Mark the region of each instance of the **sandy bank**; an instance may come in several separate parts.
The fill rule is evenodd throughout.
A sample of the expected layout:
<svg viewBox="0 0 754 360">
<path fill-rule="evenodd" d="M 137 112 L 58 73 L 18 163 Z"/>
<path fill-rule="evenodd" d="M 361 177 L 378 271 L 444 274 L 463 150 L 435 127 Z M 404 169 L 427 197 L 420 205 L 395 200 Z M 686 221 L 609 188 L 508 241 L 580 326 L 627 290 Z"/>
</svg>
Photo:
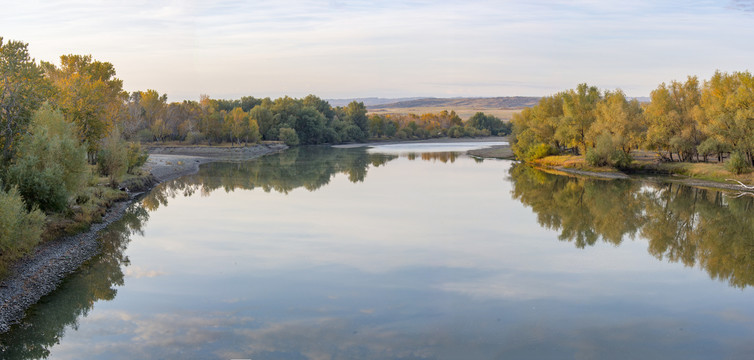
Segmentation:
<svg viewBox="0 0 754 360">
<path fill-rule="evenodd" d="M 336 145 L 332 146 L 336 148 L 348 148 L 369 147 L 381 145 L 404 144 L 408 144 L 415 143 L 419 144 L 426 143 L 463 143 L 486 142 L 495 142 L 508 141 L 508 137 L 502 136 L 489 136 L 491 137 L 467 138 L 439 138 L 419 140 L 394 140 L 376 141 L 364 143 L 359 143 Z"/>
<path fill-rule="evenodd" d="M 111 223 L 121 218 L 126 209 L 133 199 L 135 194 L 130 194 L 129 200 L 114 204 L 107 212 L 100 223 L 92 224 L 90 230 L 84 233 L 59 238 L 39 245 L 28 255 L 20 260 L 9 269 L 8 275 L 0 284 L 0 333 L 8 331 L 11 325 L 23 318 L 27 309 L 38 301 L 45 295 L 55 290 L 65 277 L 74 272 L 86 261 L 99 253 L 100 245 L 98 240 L 99 232 Z M 153 186 L 160 182 L 195 173 L 201 164 L 214 161 L 247 160 L 284 150 L 287 146 L 280 144 L 264 144 L 250 147 L 227 148 L 161 147 L 150 149 L 150 157 L 144 167 L 157 180 L 148 182 Z"/>
</svg>

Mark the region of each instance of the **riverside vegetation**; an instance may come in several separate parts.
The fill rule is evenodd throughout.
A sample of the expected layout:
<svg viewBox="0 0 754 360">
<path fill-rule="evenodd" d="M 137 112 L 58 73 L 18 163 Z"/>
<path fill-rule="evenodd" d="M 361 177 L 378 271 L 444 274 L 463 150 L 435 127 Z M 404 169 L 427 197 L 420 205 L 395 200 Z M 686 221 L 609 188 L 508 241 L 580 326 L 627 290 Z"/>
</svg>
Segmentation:
<svg viewBox="0 0 754 360">
<path fill-rule="evenodd" d="M 607 167 L 630 170 L 653 170 L 690 175 L 723 182 L 727 177 L 749 182 L 753 179 L 748 175 L 754 165 L 754 77 L 748 72 L 727 73 L 718 71 L 710 79 L 702 82 L 696 77 L 690 75 L 685 82 L 673 81 L 669 84 L 662 83 L 651 94 L 651 102 L 643 104 L 636 100 L 628 100 L 621 90 L 602 92 L 595 87 L 581 84 L 576 88 L 542 98 L 536 106 L 526 109 L 512 118 L 514 132 L 512 148 L 517 157 L 524 161 L 544 164 L 597 169 Z M 647 159 L 646 150 L 654 151 L 656 155 Z"/>
<path fill-rule="evenodd" d="M 0 277 L 9 265 L 29 251 L 41 241 L 84 230 L 94 221 L 98 221 L 112 203 L 129 197 L 118 185 L 121 181 L 147 176 L 139 170 L 148 158 L 140 143 L 148 142 L 235 146 L 268 140 L 285 142 L 289 146 L 327 143 L 332 144 L 382 138 L 405 139 L 506 135 L 511 132 L 511 124 L 480 112 L 464 122 L 454 111 L 420 115 L 367 115 L 365 104 L 355 101 L 343 107 L 334 107 L 313 94 L 299 100 L 285 96 L 277 99 L 246 97 L 235 100 L 212 99 L 203 94 L 199 101 L 167 102 L 167 96 L 154 90 L 126 92 L 111 63 L 94 60 L 90 55 L 62 55 L 58 65 L 42 61 L 38 63 L 30 57 L 27 44 L 17 41 L 4 41 L 0 36 Z"/>
</svg>

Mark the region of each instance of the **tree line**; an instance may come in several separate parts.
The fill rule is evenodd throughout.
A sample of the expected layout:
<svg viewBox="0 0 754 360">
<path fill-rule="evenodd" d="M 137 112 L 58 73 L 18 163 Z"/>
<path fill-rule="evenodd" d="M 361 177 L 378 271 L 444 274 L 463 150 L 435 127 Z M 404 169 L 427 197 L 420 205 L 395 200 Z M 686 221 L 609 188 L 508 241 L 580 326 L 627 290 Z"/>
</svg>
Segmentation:
<svg viewBox="0 0 754 360">
<path fill-rule="evenodd" d="M 437 137 L 456 137 L 508 135 L 512 126 L 496 117 L 479 112 L 465 122 L 452 110 L 420 115 L 410 114 L 369 115 L 364 103 L 354 101 L 345 106 L 333 107 L 325 100 L 313 95 L 298 99 L 287 96 L 275 99 L 247 96 L 232 100 L 214 99 L 202 94 L 199 101 L 188 101 L 168 103 L 166 94 L 161 95 L 155 90 L 132 92 L 125 101 L 124 111 L 118 119 L 126 139 L 144 142 L 177 141 L 192 144 L 215 144 L 220 143 L 243 144 L 254 143 L 262 140 L 283 141 L 290 145 L 334 144 L 364 141 L 371 138 L 423 139 Z"/>
<path fill-rule="evenodd" d="M 651 92 L 650 103 L 640 103 L 637 99 L 629 100 L 621 90 L 601 91 L 596 87 L 580 84 L 575 88 L 542 98 L 538 104 L 515 115 L 512 121 L 514 130 L 513 151 L 520 160 L 531 160 L 558 153 L 586 154 L 587 160 L 597 165 L 625 165 L 631 161 L 631 151 L 642 148 L 656 151 L 665 161 L 721 161 L 730 153 L 730 162 L 736 162 L 735 172 L 754 165 L 754 78 L 750 72 L 737 72 L 729 73 L 717 71 L 710 79 L 702 82 L 695 76 L 689 76 L 685 82 L 673 81 L 668 84 L 663 83 Z"/>
</svg>

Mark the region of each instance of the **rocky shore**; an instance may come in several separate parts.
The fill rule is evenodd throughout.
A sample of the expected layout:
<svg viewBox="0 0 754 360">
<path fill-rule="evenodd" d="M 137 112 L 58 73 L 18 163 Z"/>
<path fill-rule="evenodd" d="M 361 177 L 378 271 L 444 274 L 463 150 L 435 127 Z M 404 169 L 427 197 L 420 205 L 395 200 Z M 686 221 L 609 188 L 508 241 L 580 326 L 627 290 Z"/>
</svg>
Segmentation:
<svg viewBox="0 0 754 360">
<path fill-rule="evenodd" d="M 158 183 L 197 172 L 201 164 L 214 161 L 247 160 L 288 149 L 284 144 L 273 143 L 244 147 L 227 148 L 199 147 L 158 147 L 150 149 L 150 157 L 144 167 L 152 175 L 137 184 L 121 184 L 130 193 L 129 200 L 114 204 L 107 212 L 101 222 L 92 224 L 89 231 L 75 235 L 63 237 L 41 244 L 28 255 L 16 263 L 10 270 L 8 275 L 0 284 L 0 333 L 8 331 L 11 325 L 24 317 L 26 309 L 37 302 L 45 295 L 55 290 L 65 277 L 75 271 L 85 262 L 99 253 L 98 233 L 113 222 L 120 219 L 137 194 L 150 189 Z"/>
</svg>

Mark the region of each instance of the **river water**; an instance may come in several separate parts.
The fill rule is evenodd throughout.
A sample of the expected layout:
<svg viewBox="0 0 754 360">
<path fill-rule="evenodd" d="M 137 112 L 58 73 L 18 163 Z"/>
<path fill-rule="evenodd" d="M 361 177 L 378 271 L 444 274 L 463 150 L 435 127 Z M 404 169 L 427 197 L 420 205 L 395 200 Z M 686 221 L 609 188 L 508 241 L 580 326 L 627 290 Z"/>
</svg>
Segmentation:
<svg viewBox="0 0 754 360">
<path fill-rule="evenodd" d="M 752 198 L 654 181 L 596 180 L 549 174 L 510 161 L 474 159 L 460 153 L 469 144 L 401 145 L 365 149 L 301 148 L 243 163 L 213 163 L 202 166 L 199 173 L 159 185 L 102 234 L 103 252 L 30 310 L 24 321 L 0 337 L 3 359 L 514 359 L 639 359 L 750 358 L 754 350 L 754 223 Z"/>
</svg>

